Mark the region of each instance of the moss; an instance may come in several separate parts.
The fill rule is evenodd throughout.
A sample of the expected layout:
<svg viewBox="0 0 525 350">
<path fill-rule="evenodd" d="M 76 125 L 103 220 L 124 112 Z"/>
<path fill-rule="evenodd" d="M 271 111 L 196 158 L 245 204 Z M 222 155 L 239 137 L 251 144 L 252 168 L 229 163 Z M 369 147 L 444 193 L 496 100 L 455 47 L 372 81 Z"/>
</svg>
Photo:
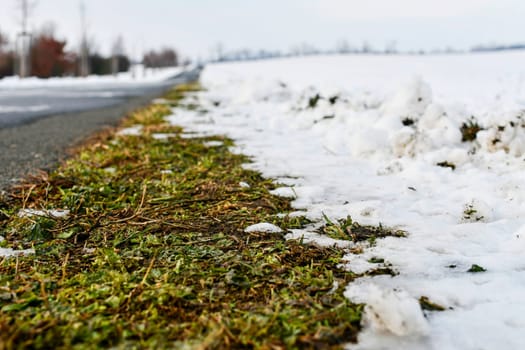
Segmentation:
<svg viewBox="0 0 525 350">
<path fill-rule="evenodd" d="M 486 269 L 476 264 L 473 264 L 469 269 L 467 272 L 471 273 L 475 273 L 484 272 L 486 271 Z"/>
<path fill-rule="evenodd" d="M 317 94 L 309 98 L 308 99 L 308 108 L 309 108 L 313 109 L 317 107 L 318 103 L 322 98 L 319 94 Z"/>
</svg>

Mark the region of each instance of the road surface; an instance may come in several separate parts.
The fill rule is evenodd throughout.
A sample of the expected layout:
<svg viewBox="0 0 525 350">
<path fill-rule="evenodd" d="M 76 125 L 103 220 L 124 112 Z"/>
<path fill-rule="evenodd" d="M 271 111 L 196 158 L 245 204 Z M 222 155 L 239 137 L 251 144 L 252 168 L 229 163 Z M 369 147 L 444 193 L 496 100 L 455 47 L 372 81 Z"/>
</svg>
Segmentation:
<svg viewBox="0 0 525 350">
<path fill-rule="evenodd" d="M 4 190 L 18 182 L 25 176 L 39 169 L 51 170 L 67 156 L 66 150 L 97 131 L 117 124 L 120 119 L 133 110 L 147 104 L 153 99 L 175 85 L 189 81 L 198 79 L 200 71 L 194 70 L 158 83 L 113 86 L 107 85 L 84 87 L 64 87 L 0 90 L 0 106 L 4 106 L 0 113 L 0 190 Z"/>
</svg>

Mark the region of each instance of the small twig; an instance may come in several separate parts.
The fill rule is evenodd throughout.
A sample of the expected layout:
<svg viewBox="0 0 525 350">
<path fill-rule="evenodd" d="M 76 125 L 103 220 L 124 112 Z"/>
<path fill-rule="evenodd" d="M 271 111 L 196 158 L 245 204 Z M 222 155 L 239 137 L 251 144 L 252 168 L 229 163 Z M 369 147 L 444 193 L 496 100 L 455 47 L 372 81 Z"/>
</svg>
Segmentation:
<svg viewBox="0 0 525 350">
<path fill-rule="evenodd" d="M 36 185 L 32 184 L 34 185 L 31 185 L 28 192 L 26 196 L 25 195 L 23 201 L 22 205 L 22 209 L 25 209 L 26 207 L 27 201 L 28 201 L 30 196 L 32 193 L 32 192 L 36 187 Z"/>
<path fill-rule="evenodd" d="M 142 280 L 139 285 L 141 286 L 145 284 L 146 282 L 146 280 L 152 269 L 155 261 L 156 260 L 156 256 L 154 256 L 151 261 Z"/>
<path fill-rule="evenodd" d="M 15 267 L 15 278 L 18 278 L 19 264 L 19 257 L 17 254 L 16 258 Z"/>
<path fill-rule="evenodd" d="M 142 194 L 141 201 L 140 203 L 137 211 L 141 209 L 143 206 L 145 200 L 147 189 L 147 183 L 144 183 L 143 190 Z"/>
<path fill-rule="evenodd" d="M 66 277 L 66 269 L 70 255 L 69 251 L 66 255 L 66 256 L 62 265 L 62 275 L 60 283 L 62 284 L 64 281 Z"/>
<path fill-rule="evenodd" d="M 136 218 L 137 217 L 141 214 L 143 205 L 144 205 L 147 191 L 147 184 L 145 183 L 143 187 L 141 201 L 138 206 L 134 213 L 134 214 L 129 217 L 122 219 L 111 221 L 112 224 L 121 223 L 129 221 Z"/>
<path fill-rule="evenodd" d="M 41 279 L 39 279 L 42 298 L 48 309 L 49 310 L 51 310 L 51 307 L 50 307 L 48 295 L 45 289 L 45 281 L 42 277 Z"/>
</svg>

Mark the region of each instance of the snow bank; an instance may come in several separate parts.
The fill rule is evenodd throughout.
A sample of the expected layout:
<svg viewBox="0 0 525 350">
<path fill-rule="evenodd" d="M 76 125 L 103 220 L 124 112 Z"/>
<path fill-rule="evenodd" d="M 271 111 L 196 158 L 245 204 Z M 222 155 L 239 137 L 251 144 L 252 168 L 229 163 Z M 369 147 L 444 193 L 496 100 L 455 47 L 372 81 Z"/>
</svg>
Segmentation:
<svg viewBox="0 0 525 350">
<path fill-rule="evenodd" d="M 182 72 L 185 68 L 181 67 L 160 68 L 156 69 L 146 68 L 142 66 L 137 66 L 128 72 L 124 72 L 120 73 L 115 76 L 111 75 L 103 76 L 92 75 L 87 77 L 59 77 L 44 79 L 33 77 L 25 78 L 21 79 L 17 76 L 0 79 L 0 89 L 21 89 L 34 88 L 57 87 L 87 87 L 103 85 L 120 85 L 139 84 L 156 83 L 174 76 Z"/>
<path fill-rule="evenodd" d="M 525 52 L 440 56 L 329 56 L 207 66 L 202 78 L 207 91 L 197 94 L 208 114 L 193 111 L 178 112 L 168 120 L 200 135 L 224 134 L 237 140 L 235 151 L 251 155 L 255 161 L 247 166 L 292 188 L 295 208 L 305 210 L 308 218 L 321 221 L 323 213 L 333 219 L 350 217 L 363 224 L 379 224 L 404 229 L 409 237 L 381 239 L 358 255 L 347 254 L 345 268 L 358 272 L 370 268 L 371 257 L 383 258 L 400 275 L 366 277 L 348 286 L 346 294 L 351 300 L 366 303 L 365 331 L 360 335 L 358 349 L 517 349 L 525 345 L 525 304 L 522 296 L 525 285 L 525 182 Z M 423 296 L 444 307 L 445 311 L 421 311 L 417 301 Z M 328 243 L 325 237 L 304 231 L 290 233 L 287 237 L 306 237 L 305 241 Z M 486 272 L 471 272 L 473 264 L 481 266 Z"/>
</svg>

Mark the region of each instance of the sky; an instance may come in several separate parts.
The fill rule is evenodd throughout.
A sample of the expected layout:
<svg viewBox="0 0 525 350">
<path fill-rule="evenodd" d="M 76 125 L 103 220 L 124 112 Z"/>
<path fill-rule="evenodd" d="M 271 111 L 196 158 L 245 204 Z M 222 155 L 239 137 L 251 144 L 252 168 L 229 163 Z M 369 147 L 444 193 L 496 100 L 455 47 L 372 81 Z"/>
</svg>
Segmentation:
<svg viewBox="0 0 525 350">
<path fill-rule="evenodd" d="M 365 42 L 375 49 L 383 49 L 394 42 L 397 50 L 428 50 L 448 48 L 467 49 L 478 44 L 502 43 L 508 44 L 525 42 L 525 1 L 520 0 L 158 0 L 84 0 L 89 36 L 103 54 L 109 53 L 111 45 L 119 35 L 123 37 L 128 55 L 138 58 L 144 51 L 164 46 L 175 47 L 183 56 L 204 59 L 215 53 L 220 44 L 225 51 L 244 48 L 288 51 L 305 43 L 321 49 L 335 48 L 338 42 L 345 40 L 354 47 L 362 47 Z M 80 19 L 80 0 L 37 0 L 31 18 L 31 27 L 36 30 L 53 21 L 58 36 L 67 40 L 69 49 L 77 48 L 81 32 Z M 16 0 L 0 0 L 0 30 L 7 33 L 13 39 L 18 28 Z"/>
</svg>

